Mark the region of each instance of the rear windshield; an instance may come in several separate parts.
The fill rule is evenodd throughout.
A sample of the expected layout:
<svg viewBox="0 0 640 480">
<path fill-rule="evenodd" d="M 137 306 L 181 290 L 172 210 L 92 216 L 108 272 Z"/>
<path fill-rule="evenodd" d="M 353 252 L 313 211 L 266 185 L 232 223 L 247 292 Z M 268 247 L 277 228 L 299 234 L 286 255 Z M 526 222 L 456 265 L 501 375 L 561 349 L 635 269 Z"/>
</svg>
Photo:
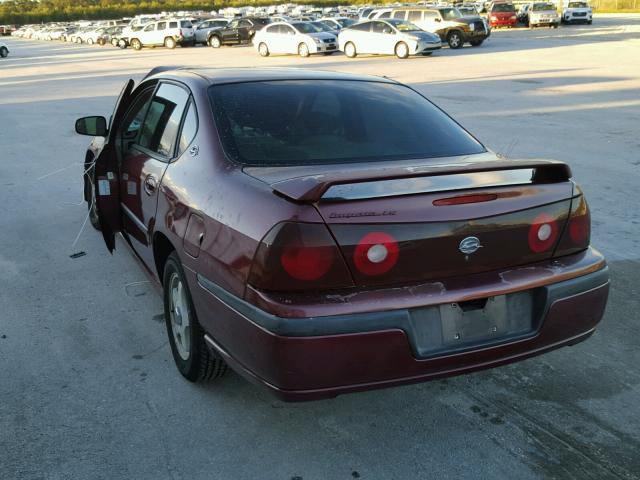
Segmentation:
<svg viewBox="0 0 640 480">
<path fill-rule="evenodd" d="M 325 164 L 381 160 L 390 161 L 394 160 L 462 155 L 484 152 L 484 147 L 443 112 L 419 94 L 405 86 L 378 82 L 327 80 L 301 81 L 287 80 L 218 85 L 210 87 L 209 94 L 220 137 L 226 154 L 233 160 L 243 164 L 264 166 L 279 165 Z"/>
<path fill-rule="evenodd" d="M 192 28 L 192 23 L 189 21 L 181 21 L 180 24 L 181 27 L 184 28 Z"/>
<path fill-rule="evenodd" d="M 515 8 L 513 4 L 495 4 L 492 9 L 493 12 L 515 12 Z"/>
<path fill-rule="evenodd" d="M 587 8 L 588 6 L 589 5 L 585 2 L 571 2 L 568 4 L 568 8 Z"/>
</svg>

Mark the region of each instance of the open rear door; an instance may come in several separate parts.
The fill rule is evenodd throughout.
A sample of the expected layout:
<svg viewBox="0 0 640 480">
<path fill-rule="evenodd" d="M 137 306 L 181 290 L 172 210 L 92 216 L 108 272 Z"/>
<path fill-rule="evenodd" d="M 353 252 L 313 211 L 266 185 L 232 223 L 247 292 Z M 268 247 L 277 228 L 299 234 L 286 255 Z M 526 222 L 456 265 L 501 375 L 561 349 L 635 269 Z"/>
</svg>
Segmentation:
<svg viewBox="0 0 640 480">
<path fill-rule="evenodd" d="M 96 207 L 103 237 L 108 250 L 112 253 L 115 248 L 115 234 L 121 230 L 120 194 L 119 189 L 119 168 L 116 144 L 116 134 L 123 116 L 130 102 L 134 85 L 134 80 L 128 80 L 119 97 L 111 119 L 107 140 L 104 147 L 95 162 L 95 191 Z"/>
</svg>

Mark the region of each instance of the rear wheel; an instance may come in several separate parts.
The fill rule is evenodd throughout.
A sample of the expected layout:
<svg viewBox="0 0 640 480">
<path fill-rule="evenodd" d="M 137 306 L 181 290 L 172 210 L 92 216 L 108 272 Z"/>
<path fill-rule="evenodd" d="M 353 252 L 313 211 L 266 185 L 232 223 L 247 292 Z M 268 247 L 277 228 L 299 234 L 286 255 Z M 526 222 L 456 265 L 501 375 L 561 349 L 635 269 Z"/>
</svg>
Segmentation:
<svg viewBox="0 0 640 480">
<path fill-rule="evenodd" d="M 223 376 L 227 370 L 227 365 L 223 360 L 209 350 L 204 339 L 204 332 L 198 321 L 188 287 L 178 255 L 174 250 L 169 256 L 165 265 L 163 279 L 164 306 L 167 331 L 173 357 L 176 365 L 181 374 L 188 380 L 194 382 L 202 381 Z"/>
<path fill-rule="evenodd" d="M 409 49 L 406 43 L 402 42 L 399 42 L 395 47 L 395 53 L 397 57 L 401 59 L 405 59 L 408 58 L 409 54 Z"/>
<path fill-rule="evenodd" d="M 356 47 L 355 46 L 352 42 L 348 42 L 344 47 L 344 51 L 345 55 L 349 58 L 355 58 L 357 55 Z"/>
<path fill-rule="evenodd" d="M 310 54 L 309 49 L 306 43 L 300 43 L 298 47 L 298 54 L 302 57 L 304 58 L 309 57 Z"/>
<path fill-rule="evenodd" d="M 265 43 L 263 43 L 263 42 L 259 44 L 258 49 L 259 53 L 262 57 L 266 57 L 269 56 L 270 53 L 268 47 Z"/>
<path fill-rule="evenodd" d="M 462 47 L 464 42 L 461 33 L 457 31 L 453 31 L 448 34 L 447 39 L 448 44 L 450 48 L 454 49 L 458 49 Z"/>
<path fill-rule="evenodd" d="M 89 45 L 93 45 L 94 44 L 94 40 L 91 38 L 90 37 L 87 41 L 88 46 Z"/>
<path fill-rule="evenodd" d="M 483 44 L 484 39 L 482 40 L 474 40 L 470 41 L 470 44 L 475 47 L 479 46 Z"/>
<path fill-rule="evenodd" d="M 167 48 L 171 49 L 175 49 L 177 44 L 176 43 L 175 39 L 171 37 L 167 37 L 164 41 L 164 46 Z"/>
<path fill-rule="evenodd" d="M 0 57 L 5 58 L 8 56 L 9 52 L 7 48 L 5 47 L 1 47 L 0 50 Z"/>
<path fill-rule="evenodd" d="M 133 38 L 130 43 L 133 49 L 136 50 L 141 50 L 142 46 L 142 43 L 137 38 Z"/>
<path fill-rule="evenodd" d="M 215 35 L 211 37 L 210 38 L 208 44 L 213 48 L 218 48 L 221 46 L 221 42 L 220 37 L 219 37 Z"/>
</svg>

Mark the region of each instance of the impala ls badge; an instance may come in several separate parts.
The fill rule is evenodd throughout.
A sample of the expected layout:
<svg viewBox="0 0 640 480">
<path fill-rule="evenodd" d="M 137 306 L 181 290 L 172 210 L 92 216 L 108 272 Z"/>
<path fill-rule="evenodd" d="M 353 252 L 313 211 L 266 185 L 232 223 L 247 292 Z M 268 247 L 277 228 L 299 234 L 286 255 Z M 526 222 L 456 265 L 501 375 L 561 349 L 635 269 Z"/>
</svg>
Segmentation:
<svg viewBox="0 0 640 480">
<path fill-rule="evenodd" d="M 482 246 L 479 239 L 475 236 L 471 236 L 465 238 L 460 242 L 459 249 L 462 253 L 468 256 L 476 252 Z"/>
</svg>

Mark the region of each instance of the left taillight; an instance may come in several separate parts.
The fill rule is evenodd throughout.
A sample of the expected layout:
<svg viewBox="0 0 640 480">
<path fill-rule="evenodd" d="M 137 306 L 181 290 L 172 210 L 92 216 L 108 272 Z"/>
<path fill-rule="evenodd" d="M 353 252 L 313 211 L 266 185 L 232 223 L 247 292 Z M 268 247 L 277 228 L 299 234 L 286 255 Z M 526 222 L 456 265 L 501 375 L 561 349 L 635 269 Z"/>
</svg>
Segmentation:
<svg viewBox="0 0 640 480">
<path fill-rule="evenodd" d="M 291 291 L 333 289 L 354 286 L 350 275 L 335 241 L 324 224 L 286 222 L 276 225 L 263 239 L 259 245 L 254 258 L 248 282 L 261 290 L 282 291 Z"/>
<path fill-rule="evenodd" d="M 579 252 L 589 247 L 590 243 L 591 221 L 589 208 L 584 195 L 573 198 L 570 216 L 556 250 L 556 256 L 566 255 Z"/>
</svg>

